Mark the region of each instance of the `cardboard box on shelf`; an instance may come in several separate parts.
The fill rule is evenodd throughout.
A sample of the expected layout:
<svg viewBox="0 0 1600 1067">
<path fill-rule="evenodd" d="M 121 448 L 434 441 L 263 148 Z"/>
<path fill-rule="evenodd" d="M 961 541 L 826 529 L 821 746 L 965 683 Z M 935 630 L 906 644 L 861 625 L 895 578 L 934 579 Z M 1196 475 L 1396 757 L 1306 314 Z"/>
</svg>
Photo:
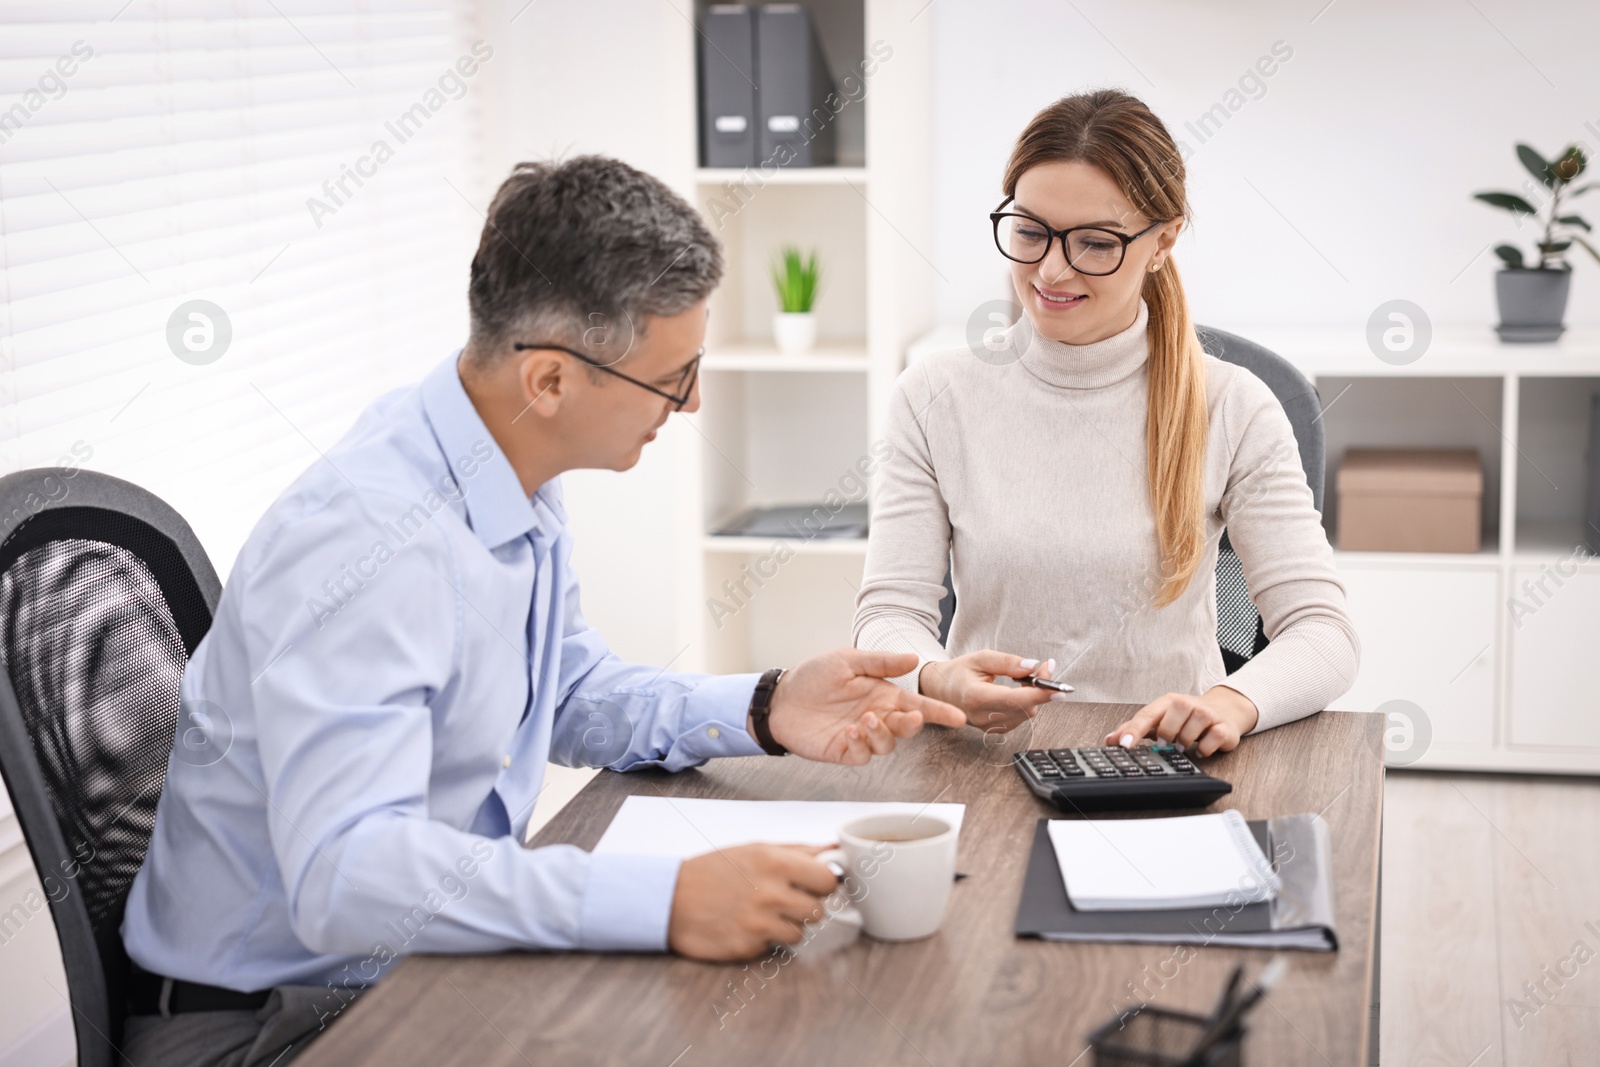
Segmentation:
<svg viewBox="0 0 1600 1067">
<path fill-rule="evenodd" d="M 1473 553 L 1480 551 L 1483 473 L 1479 455 L 1472 449 L 1385 449 L 1353 448 L 1346 450 L 1337 477 L 1338 506 L 1337 541 L 1340 550 L 1353 551 Z"/>
</svg>

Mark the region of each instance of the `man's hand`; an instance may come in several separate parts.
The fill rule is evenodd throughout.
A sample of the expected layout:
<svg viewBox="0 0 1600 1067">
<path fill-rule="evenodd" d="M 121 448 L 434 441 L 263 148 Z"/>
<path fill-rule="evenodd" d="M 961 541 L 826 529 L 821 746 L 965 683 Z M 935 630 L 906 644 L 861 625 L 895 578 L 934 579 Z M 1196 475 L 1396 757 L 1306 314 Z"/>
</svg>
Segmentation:
<svg viewBox="0 0 1600 1067">
<path fill-rule="evenodd" d="M 746 959 L 760 954 L 776 941 L 793 946 L 803 938 L 802 923 L 823 918 L 821 899 L 834 891 L 838 883 L 830 868 L 813 858 L 827 847 L 750 844 L 695 856 L 681 863 L 669 918 L 668 945 L 673 951 L 691 958 L 716 961 Z"/>
<path fill-rule="evenodd" d="M 841 648 L 810 658 L 784 674 L 774 693 L 768 723 L 774 738 L 792 753 L 814 760 L 855 765 L 866 764 L 872 756 L 886 754 L 894 749 L 896 740 L 915 736 L 926 722 L 958 727 L 966 721 L 959 709 L 925 696 L 914 694 L 884 679 L 911 672 L 919 661 L 917 655 Z"/>
<path fill-rule="evenodd" d="M 1055 666 L 1053 658 L 1042 665 L 1036 661 L 992 650 L 980 650 L 946 661 L 933 661 L 925 664 L 921 672 L 919 685 L 921 692 L 964 709 L 966 722 L 984 731 L 1008 732 L 1037 715 L 1039 705 L 1050 700 L 1068 700 L 1067 695 L 1029 686 L 1004 686 L 994 683 L 999 676 L 1018 678 L 1029 675 L 1050 679 Z"/>
<path fill-rule="evenodd" d="M 1248 697 L 1226 686 L 1213 686 L 1204 696 L 1169 693 L 1146 705 L 1129 720 L 1106 735 L 1105 744 L 1129 747 L 1144 737 L 1153 735 L 1178 745 L 1181 751 L 1191 751 L 1200 756 L 1229 751 L 1236 747 L 1241 737 L 1255 727 L 1259 717 L 1257 708 Z"/>
</svg>

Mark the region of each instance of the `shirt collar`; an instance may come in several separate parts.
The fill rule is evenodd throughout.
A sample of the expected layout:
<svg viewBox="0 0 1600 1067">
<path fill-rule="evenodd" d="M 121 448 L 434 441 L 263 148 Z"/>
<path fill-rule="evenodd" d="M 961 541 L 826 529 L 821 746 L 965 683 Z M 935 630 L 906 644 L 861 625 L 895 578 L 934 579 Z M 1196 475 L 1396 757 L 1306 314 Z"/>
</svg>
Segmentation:
<svg viewBox="0 0 1600 1067">
<path fill-rule="evenodd" d="M 424 411 L 444 460 L 461 488 L 468 524 L 486 548 L 492 549 L 538 528 L 564 526 L 566 517 L 559 478 L 543 484 L 531 498 L 524 493 L 519 479 L 482 420 L 460 380 L 457 367 L 461 349 L 433 369 L 422 382 L 421 394 Z"/>
</svg>

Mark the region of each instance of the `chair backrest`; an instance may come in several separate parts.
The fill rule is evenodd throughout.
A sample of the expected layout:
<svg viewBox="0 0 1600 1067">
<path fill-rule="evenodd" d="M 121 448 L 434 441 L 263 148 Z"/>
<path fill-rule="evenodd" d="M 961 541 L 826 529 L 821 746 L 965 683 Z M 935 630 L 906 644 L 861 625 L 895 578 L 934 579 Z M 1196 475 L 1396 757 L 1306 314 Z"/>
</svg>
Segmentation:
<svg viewBox="0 0 1600 1067">
<path fill-rule="evenodd" d="M 1325 439 L 1320 400 L 1313 384 L 1287 360 L 1263 347 L 1237 335 L 1211 327 L 1197 326 L 1195 330 L 1205 351 L 1219 359 L 1247 368 L 1266 383 L 1283 406 L 1295 435 L 1301 460 L 1317 511 L 1322 512 L 1325 471 Z M 1216 566 L 1217 590 L 1217 638 L 1227 672 L 1232 673 L 1268 645 L 1259 615 L 1250 599 L 1239 559 L 1224 532 Z M 946 571 L 944 596 L 940 602 L 939 642 L 947 643 L 956 603 L 952 572 Z"/>
<path fill-rule="evenodd" d="M 1322 512 L 1325 471 L 1325 438 L 1320 399 L 1313 384 L 1286 359 L 1240 336 L 1211 327 L 1195 327 L 1203 348 L 1218 359 L 1244 367 L 1266 383 L 1282 405 L 1295 435 L 1301 461 L 1317 512 Z M 1226 671 L 1231 674 L 1268 645 L 1262 622 L 1250 597 L 1239 559 L 1224 530 L 1216 565 L 1217 607 L 1217 638 Z"/>
<path fill-rule="evenodd" d="M 82 469 L 40 468 L 0 478 L 0 765 L 57 928 L 73 1011 L 80 1064 L 110 1067 L 123 1020 L 128 961 L 119 935 L 127 894 L 146 853 L 178 723 L 179 685 L 185 665 L 209 627 L 222 587 L 200 543 L 178 513 L 151 494 L 125 481 Z"/>
</svg>

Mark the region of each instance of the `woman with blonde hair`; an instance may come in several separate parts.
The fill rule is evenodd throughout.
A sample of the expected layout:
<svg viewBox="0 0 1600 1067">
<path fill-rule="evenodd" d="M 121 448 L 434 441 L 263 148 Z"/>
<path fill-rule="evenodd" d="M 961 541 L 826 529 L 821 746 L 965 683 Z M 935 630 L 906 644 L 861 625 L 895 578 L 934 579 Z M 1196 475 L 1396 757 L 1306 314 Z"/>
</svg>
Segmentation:
<svg viewBox="0 0 1600 1067">
<path fill-rule="evenodd" d="M 1165 126 L 1140 100 L 1110 89 L 1067 96 L 1041 111 L 1019 137 L 1004 174 L 1005 200 L 991 217 L 998 252 L 1007 258 L 1022 317 L 985 346 L 933 354 L 908 367 L 896 384 L 887 425 L 894 453 L 882 472 L 853 628 L 857 647 L 918 652 L 920 665 L 898 683 L 960 707 L 979 729 L 1010 730 L 1054 698 L 1145 704 L 1104 741 L 1128 745 L 1152 735 L 1205 755 L 1234 748 L 1240 737 L 1314 713 L 1350 689 L 1360 650 L 1287 417 L 1269 387 L 1246 370 L 1202 351 L 1171 252 L 1189 214 L 1183 161 Z M 1226 674 L 1216 638 L 1215 563 L 1225 528 L 1271 644 L 1233 674 Z M 958 597 L 946 648 L 937 637 L 947 567 Z M 1076 689 L 1072 696 L 998 680 L 1055 676 Z"/>
</svg>

